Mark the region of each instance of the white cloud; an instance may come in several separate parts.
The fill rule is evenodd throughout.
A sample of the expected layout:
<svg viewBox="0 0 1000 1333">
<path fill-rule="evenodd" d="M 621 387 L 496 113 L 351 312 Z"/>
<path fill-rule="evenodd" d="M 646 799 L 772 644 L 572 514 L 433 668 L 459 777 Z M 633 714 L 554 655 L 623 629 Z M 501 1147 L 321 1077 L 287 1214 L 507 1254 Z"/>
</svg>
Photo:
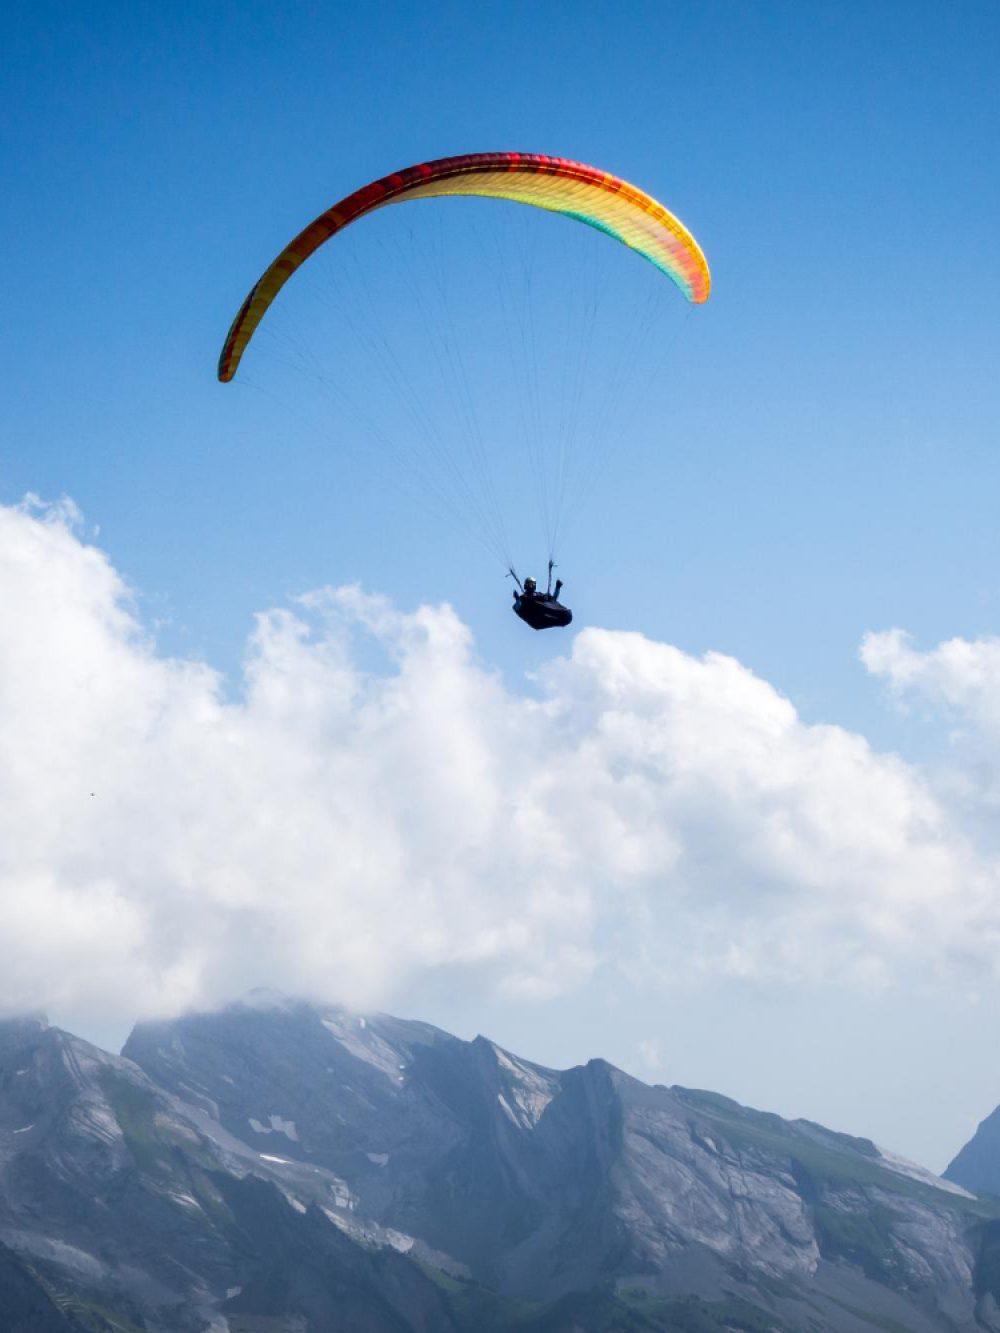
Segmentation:
<svg viewBox="0 0 1000 1333">
<path fill-rule="evenodd" d="M 1000 638 L 984 637 L 976 640 L 950 639 L 925 652 L 916 648 L 910 636 L 898 629 L 865 635 L 860 654 L 869 671 L 887 681 L 893 697 L 905 711 L 912 705 L 946 720 L 950 727 L 949 748 L 934 767 L 934 783 L 949 812 L 953 828 L 963 828 L 984 857 L 990 848 L 993 856 L 1000 858 L 1000 662 Z"/>
<path fill-rule="evenodd" d="M 928 651 L 917 651 L 910 636 L 900 629 L 866 634 L 861 647 L 861 659 L 871 672 L 886 679 L 899 699 L 918 698 L 938 709 L 945 709 L 991 747 L 1000 739 L 1000 638 L 986 637 L 973 641 L 953 638 Z"/>
<path fill-rule="evenodd" d="M 234 702 L 207 665 L 160 656 L 136 619 L 127 589 L 105 555 L 76 535 L 72 509 L 0 508 L 0 1008 L 70 1007 L 96 1018 L 216 1003 L 257 984 L 362 1003 L 386 1003 L 414 976 L 447 967 L 456 984 L 543 995 L 575 986 L 600 965 L 656 980 L 720 971 L 734 976 L 881 983 L 901 963 L 992 967 L 1000 925 L 998 866 L 920 771 L 837 726 L 805 726 L 788 700 L 733 659 L 711 653 L 698 659 L 639 635 L 585 629 L 525 694 L 514 694 L 476 658 L 468 631 L 447 605 L 403 613 L 355 588 L 327 589 L 259 617 L 248 647 L 244 694 Z M 866 643 L 868 667 L 900 679 L 924 670 L 904 641 L 884 636 Z M 382 650 L 384 667 L 370 668 L 372 642 Z"/>
</svg>

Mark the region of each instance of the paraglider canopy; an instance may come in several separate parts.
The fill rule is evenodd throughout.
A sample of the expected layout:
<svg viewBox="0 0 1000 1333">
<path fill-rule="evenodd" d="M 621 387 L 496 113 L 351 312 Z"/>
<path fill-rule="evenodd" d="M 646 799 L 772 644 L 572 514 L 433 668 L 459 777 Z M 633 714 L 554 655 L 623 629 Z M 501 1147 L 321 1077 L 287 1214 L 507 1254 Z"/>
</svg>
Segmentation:
<svg viewBox="0 0 1000 1333">
<path fill-rule="evenodd" d="M 700 304 L 708 299 L 711 281 L 706 258 L 688 229 L 658 201 L 621 178 L 569 159 L 537 154 L 504 152 L 461 155 L 418 164 L 372 182 L 334 205 L 303 230 L 272 263 L 247 296 L 230 329 L 219 360 L 218 377 L 223 382 L 233 379 L 244 351 L 266 310 L 292 273 L 321 246 L 350 223 L 388 204 L 421 198 L 459 196 L 483 196 L 518 202 L 565 215 L 602 231 L 637 252 L 674 281 L 691 303 Z"/>
</svg>

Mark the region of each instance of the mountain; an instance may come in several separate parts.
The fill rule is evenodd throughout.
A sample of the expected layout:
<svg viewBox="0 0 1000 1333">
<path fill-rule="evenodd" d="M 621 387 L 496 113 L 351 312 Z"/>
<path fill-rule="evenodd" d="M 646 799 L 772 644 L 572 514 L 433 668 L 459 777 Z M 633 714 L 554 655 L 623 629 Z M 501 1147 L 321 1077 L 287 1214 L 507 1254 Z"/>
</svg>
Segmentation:
<svg viewBox="0 0 1000 1333">
<path fill-rule="evenodd" d="M 945 1178 L 971 1191 L 1000 1197 L 1000 1106 L 979 1124 L 974 1136 L 960 1151 L 943 1173 Z"/>
<path fill-rule="evenodd" d="M 438 1284 L 394 1251 L 365 1248 L 348 1239 L 319 1209 L 310 1208 L 269 1171 L 267 1161 L 208 1121 L 197 1107 L 189 1108 L 148 1079 L 136 1065 L 35 1020 L 0 1025 L 0 1242 L 0 1293 L 35 1302 L 56 1331 L 83 1328 L 129 1333 L 141 1328 L 172 1333 L 228 1327 L 220 1312 L 228 1300 L 238 1312 L 257 1290 L 264 1307 L 296 1284 L 305 1289 L 287 1298 L 318 1327 L 382 1330 L 458 1328 Z M 48 1327 L 40 1312 L 25 1327 L 39 1333 Z M 353 1322 L 335 1322 L 330 1309 L 343 1311 Z M 3 1264 L 6 1254 L 20 1267 Z"/>
<path fill-rule="evenodd" d="M 72 1313 L 61 1310 L 36 1273 L 12 1251 L 5 1246 L 0 1245 L 0 1315 L 5 1333 L 86 1333 L 86 1327 Z"/>
<path fill-rule="evenodd" d="M 1000 1330 L 1000 1208 L 860 1139 L 748 1109 L 713 1093 L 645 1085 L 600 1060 L 561 1072 L 524 1061 L 482 1037 L 468 1043 L 426 1024 L 258 996 L 218 1012 L 136 1027 L 118 1058 L 34 1019 L 0 1024 L 0 1245 L 0 1296 L 16 1287 L 46 1311 L 31 1328 L 263 1333 L 560 1331 L 637 1330 Z"/>
</svg>

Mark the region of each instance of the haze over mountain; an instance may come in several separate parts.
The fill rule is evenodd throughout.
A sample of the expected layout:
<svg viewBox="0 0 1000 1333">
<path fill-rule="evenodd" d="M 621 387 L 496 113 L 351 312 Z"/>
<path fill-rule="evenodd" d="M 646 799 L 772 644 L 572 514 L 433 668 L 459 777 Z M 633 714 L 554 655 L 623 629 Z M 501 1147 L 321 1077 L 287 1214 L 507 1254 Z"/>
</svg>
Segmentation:
<svg viewBox="0 0 1000 1333">
<path fill-rule="evenodd" d="M 1000 1329 L 1000 1207 L 856 1137 L 754 1111 L 711 1093 L 643 1084 L 600 1060 L 561 1072 L 527 1062 L 482 1037 L 468 1043 L 426 1024 L 315 1006 L 267 995 L 214 1012 L 136 1027 L 119 1058 L 33 1018 L 0 1024 L 0 1293 L 21 1321 L 4 1329 L 107 1330 L 322 1333 L 326 1330 L 677 1329 L 949 1330 Z"/>
</svg>

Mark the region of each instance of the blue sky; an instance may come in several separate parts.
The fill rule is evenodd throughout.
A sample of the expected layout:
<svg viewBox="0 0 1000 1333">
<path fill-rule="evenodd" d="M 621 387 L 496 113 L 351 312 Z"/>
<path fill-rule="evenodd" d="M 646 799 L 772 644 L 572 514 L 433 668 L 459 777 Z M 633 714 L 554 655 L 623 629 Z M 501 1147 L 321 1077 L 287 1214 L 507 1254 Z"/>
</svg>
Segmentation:
<svg viewBox="0 0 1000 1333">
<path fill-rule="evenodd" d="M 683 339 L 685 389 L 658 403 L 666 446 L 643 461 L 637 486 L 597 504 L 567 556 L 580 613 L 599 623 L 641 628 L 689 648 L 729 650 L 790 691 L 812 715 L 875 719 L 853 659 L 861 631 L 900 622 L 922 638 L 987 630 L 997 621 L 994 324 L 998 292 L 995 51 L 1000 20 L 993 5 L 969 5 L 943 20 L 937 5 L 703 4 L 558 6 L 367 5 L 35 6 L 6 37 L 3 228 L 10 257 L 3 339 L 9 382 L 0 495 L 72 494 L 157 616 L 216 661 L 231 664 L 255 608 L 321 582 L 360 578 L 410 604 L 429 594 L 453 598 L 492 658 L 517 671 L 524 654 L 552 650 L 514 635 L 494 572 L 459 540 L 428 541 L 425 513 L 393 510 L 390 541 L 372 539 L 381 515 L 353 516 L 349 499 L 296 463 L 294 438 L 273 447 L 271 417 L 248 411 L 212 377 L 218 347 L 236 305 L 264 264 L 310 216 L 368 178 L 412 160 L 495 145 L 552 151 L 605 165 L 659 193 L 694 228 L 713 264 L 715 296 Z"/>
<path fill-rule="evenodd" d="M 341 458 L 320 427 L 321 399 L 262 394 L 276 365 L 263 350 L 245 386 L 216 383 L 215 360 L 232 315 L 259 272 L 308 219 L 372 177 L 425 158 L 495 148 L 558 153 L 614 170 L 667 202 L 697 234 L 714 271 L 713 299 L 685 321 L 670 365 L 634 381 L 629 434 L 602 491 L 578 520 L 561 558 L 578 625 L 637 631 L 693 654 L 728 653 L 790 698 L 805 722 L 834 722 L 917 761 L 936 754 L 949 723 L 918 706 L 904 718 L 857 660 L 862 635 L 900 625 L 922 646 L 995 634 L 1000 617 L 996 339 L 1000 270 L 997 242 L 1000 12 L 995 4 L 595 3 L 186 4 L 34 5 L 6 23 L 3 64 L 0 226 L 8 259 L 1 340 L 7 375 L 0 452 L 0 503 L 71 496 L 110 562 L 139 594 L 139 615 L 167 652 L 237 675 L 255 614 L 315 588 L 358 581 L 410 612 L 424 601 L 450 601 L 474 635 L 480 662 L 529 694 L 524 678 L 567 650 L 566 638 L 528 635 L 508 612 L 509 586 L 477 546 L 383 486 L 380 470 Z M 430 209 L 459 271 L 475 267 L 459 204 Z M 596 250 L 600 276 L 641 286 L 646 272 L 607 243 Z M 382 396 L 385 384 L 356 356 L 350 368 L 354 393 Z M 303 270 L 283 318 L 307 320 L 310 275 Z M 552 1022 L 575 1059 L 587 1042 L 554 1008 Z M 697 1066 L 723 1090 L 766 1096 L 753 1081 L 726 1087 L 719 1068 Z M 631 286 L 608 319 L 628 324 Z M 558 223 L 545 218 L 540 245 L 555 246 Z M 419 376 L 424 349 L 408 348 Z"/>
</svg>

